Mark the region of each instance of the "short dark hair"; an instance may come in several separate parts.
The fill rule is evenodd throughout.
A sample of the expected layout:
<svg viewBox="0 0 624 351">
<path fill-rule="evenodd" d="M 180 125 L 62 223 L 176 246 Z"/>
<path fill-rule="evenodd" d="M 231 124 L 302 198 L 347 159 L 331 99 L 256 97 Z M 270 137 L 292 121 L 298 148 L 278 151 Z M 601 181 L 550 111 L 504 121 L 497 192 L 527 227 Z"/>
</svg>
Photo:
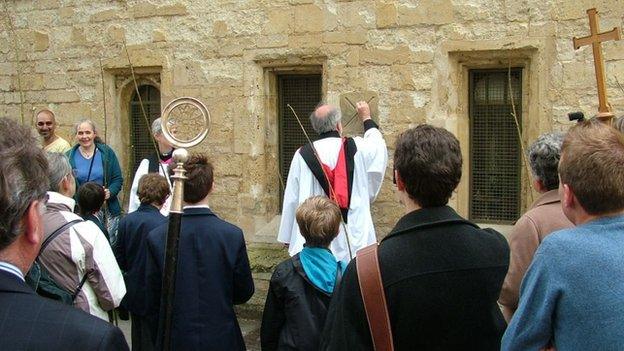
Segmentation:
<svg viewBox="0 0 624 351">
<path fill-rule="evenodd" d="M 296 209 L 296 219 L 300 232 L 306 241 L 306 245 L 312 247 L 328 247 L 332 240 L 338 235 L 341 221 L 341 212 L 338 206 L 328 198 L 324 196 L 315 196 L 307 199 Z"/>
<path fill-rule="evenodd" d="M 100 210 L 105 200 L 105 191 L 103 186 L 95 182 L 87 182 L 80 186 L 77 193 L 77 200 L 79 208 L 79 213 L 83 216 L 91 214 Z"/>
<path fill-rule="evenodd" d="M 155 203 L 158 205 L 162 205 L 166 201 L 167 197 L 171 192 L 167 179 L 158 173 L 149 173 L 142 176 L 139 181 L 137 194 L 141 204 L 150 204 Z"/>
<path fill-rule="evenodd" d="M 570 129 L 563 143 L 562 150 L 562 155 L 559 165 L 559 173 L 562 184 L 566 184 L 571 188 L 579 203 L 588 214 L 595 215 L 607 214 L 624 209 L 624 148 L 624 135 L 613 128 L 597 121 L 591 120 L 579 123 Z"/>
<path fill-rule="evenodd" d="M 191 204 L 197 203 L 206 197 L 211 190 L 213 185 L 213 166 L 208 159 L 206 155 L 199 153 L 191 155 L 184 165 L 186 172 L 186 178 L 184 188 L 184 202 Z"/>
<path fill-rule="evenodd" d="M 8 118 L 0 118 L 0 252 L 14 242 L 18 236 L 22 234 L 23 229 L 20 224 L 23 217 L 32 202 L 38 200 L 44 200 L 48 186 L 48 164 L 44 152 L 38 147 L 39 143 L 29 129 Z"/>
<path fill-rule="evenodd" d="M 397 139 L 394 156 L 394 168 L 398 173 L 405 184 L 408 195 L 422 207 L 432 207 L 446 205 L 453 191 L 457 186 L 461 178 L 462 158 L 459 142 L 455 136 L 445 129 L 423 124 L 413 128 L 409 129 L 401 134 Z"/>
</svg>

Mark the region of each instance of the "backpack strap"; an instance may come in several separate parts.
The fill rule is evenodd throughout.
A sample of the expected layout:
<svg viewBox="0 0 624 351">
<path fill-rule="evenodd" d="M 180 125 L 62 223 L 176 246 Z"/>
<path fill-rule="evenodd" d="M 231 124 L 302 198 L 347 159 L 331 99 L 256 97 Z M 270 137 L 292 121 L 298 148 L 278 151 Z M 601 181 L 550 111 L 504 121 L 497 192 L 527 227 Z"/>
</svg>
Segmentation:
<svg viewBox="0 0 624 351">
<path fill-rule="evenodd" d="M 75 224 L 85 221 L 82 219 L 75 219 L 64 224 L 58 228 L 45 239 L 41 246 L 38 256 L 42 254 L 44 250 L 56 237 Z M 87 279 L 87 273 L 85 273 L 80 282 L 73 293 L 71 293 L 71 302 L 75 301 L 76 298 L 83 286 Z M 51 276 L 50 279 L 54 279 Z"/>
<path fill-rule="evenodd" d="M 41 255 L 45 249 L 58 235 L 62 233 L 67 229 L 77 223 L 84 221 L 81 219 L 76 219 L 62 225 L 49 235 L 43 242 L 39 251 L 39 255 Z"/>
<path fill-rule="evenodd" d="M 369 326 L 369 328 L 375 351 L 394 351 L 392 334 L 385 294 L 383 287 L 380 270 L 378 256 L 378 244 L 375 243 L 357 251 L 357 255 L 356 266 L 360 289 Z"/>
<path fill-rule="evenodd" d="M 76 288 L 76 290 L 72 293 L 71 298 L 71 300 L 73 303 L 80 292 L 85 282 L 86 282 L 88 273 L 84 273 L 83 277 L 80 282 Z"/>
</svg>

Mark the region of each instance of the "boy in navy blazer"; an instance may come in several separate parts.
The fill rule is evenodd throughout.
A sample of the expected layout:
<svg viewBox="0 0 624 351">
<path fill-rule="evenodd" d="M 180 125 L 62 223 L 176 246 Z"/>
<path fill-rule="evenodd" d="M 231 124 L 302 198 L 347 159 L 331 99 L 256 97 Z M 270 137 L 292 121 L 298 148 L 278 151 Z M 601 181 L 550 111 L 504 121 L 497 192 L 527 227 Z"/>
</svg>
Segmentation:
<svg viewBox="0 0 624 351">
<path fill-rule="evenodd" d="M 146 313 L 145 296 L 145 269 L 147 237 L 151 230 L 167 222 L 167 218 L 160 213 L 161 208 L 170 194 L 169 184 L 166 178 L 156 173 L 148 173 L 139 179 L 137 195 L 141 203 L 137 210 L 122 218 L 119 224 L 117 244 L 114 249 L 115 255 L 123 274 L 127 289 L 127 293 L 121 303 L 121 307 L 125 308 L 130 313 L 132 320 L 132 347 L 133 351 L 153 350 L 152 338 L 145 317 Z"/>
<path fill-rule="evenodd" d="M 185 163 L 186 175 L 184 198 L 185 206 L 181 226 L 172 329 L 172 350 L 245 350 L 245 345 L 233 306 L 248 301 L 254 293 L 254 287 L 242 229 L 221 219 L 211 211 L 208 205 L 208 197 L 213 185 L 213 166 L 203 154 L 195 154 Z M 161 311 L 160 300 L 166 241 L 167 225 L 162 225 L 155 229 L 148 235 L 146 268 L 147 280 L 146 290 L 148 295 L 147 302 L 149 308 L 151 328 L 154 332 L 154 338 L 164 332 L 158 329 L 158 316 Z"/>
</svg>

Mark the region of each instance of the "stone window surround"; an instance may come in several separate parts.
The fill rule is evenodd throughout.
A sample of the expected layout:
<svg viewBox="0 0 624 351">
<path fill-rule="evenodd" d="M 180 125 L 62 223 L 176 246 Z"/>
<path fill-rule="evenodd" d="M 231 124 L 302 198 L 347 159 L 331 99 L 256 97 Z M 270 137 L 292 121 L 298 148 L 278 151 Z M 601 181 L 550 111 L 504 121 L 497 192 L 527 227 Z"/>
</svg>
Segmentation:
<svg viewBox="0 0 624 351">
<path fill-rule="evenodd" d="M 447 42 L 442 47 L 442 58 L 438 58 L 438 65 L 448 65 L 448 69 L 439 69 L 437 73 L 444 71 L 448 72 L 448 77 L 444 77 L 447 83 L 440 83 L 440 89 L 447 89 L 446 98 L 448 106 L 448 115 L 451 120 L 455 119 L 454 128 L 449 128 L 459 139 L 464 161 L 462 171 L 464 175 L 457 189 L 454 206 L 462 216 L 468 216 L 469 208 L 469 177 L 470 173 L 469 148 L 469 70 L 476 69 L 519 67 L 523 68 L 522 79 L 522 132 L 523 142 L 526 148 L 529 142 L 536 139 L 540 130 L 552 129 L 552 119 L 547 118 L 540 105 L 546 102 L 544 98 L 547 84 L 548 74 L 544 60 L 544 49 L 546 45 L 542 40 L 509 38 L 502 40 L 491 41 Z M 524 212 L 537 196 L 530 184 L 530 176 L 523 162 L 521 178 L 521 212 Z M 507 228 L 498 228 L 506 232 Z"/>
</svg>

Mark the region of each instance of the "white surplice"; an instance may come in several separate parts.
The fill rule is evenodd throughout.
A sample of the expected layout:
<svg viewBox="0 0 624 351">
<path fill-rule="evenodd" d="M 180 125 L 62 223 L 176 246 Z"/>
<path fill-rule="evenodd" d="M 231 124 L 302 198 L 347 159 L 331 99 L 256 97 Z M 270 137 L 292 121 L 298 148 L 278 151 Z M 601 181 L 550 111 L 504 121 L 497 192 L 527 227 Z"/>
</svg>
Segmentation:
<svg viewBox="0 0 624 351">
<path fill-rule="evenodd" d="M 381 187 L 388 160 L 386 144 L 380 131 L 376 128 L 370 128 L 365 132 L 364 137 L 355 137 L 354 140 L 358 150 L 354 156 L 354 166 L 350 205 L 347 218 L 347 231 L 349 236 L 351 251 L 354 257 L 357 250 L 377 241 L 370 211 L 370 205 L 375 199 Z M 298 206 L 308 198 L 317 195 L 326 195 L 323 189 L 303 159 L 298 149 L 293 158 L 289 171 L 284 197 L 278 241 L 289 244 L 289 254 L 293 256 L 302 250 L 305 240 L 300 233 L 296 222 L 295 213 Z M 315 141 L 314 145 L 322 162 L 333 170 L 336 164 L 341 145 L 341 138 L 335 137 L 329 137 Z M 341 224 L 340 233 L 329 247 L 338 260 L 349 261 L 349 251 L 345 237 L 344 226 Z"/>
<path fill-rule="evenodd" d="M 129 197 L 128 213 L 131 213 L 137 210 L 140 205 L 140 201 L 137 193 L 138 189 L 139 182 L 141 177 L 149 173 L 149 164 L 150 160 L 145 157 L 140 163 L 134 176 Z M 167 173 L 169 165 L 166 163 L 161 161 L 158 167 L 159 174 L 167 179 L 171 192 L 173 190 L 170 178 Z M 159 212 L 166 217 L 168 216 L 172 200 L 172 194 L 168 196 Z"/>
</svg>

